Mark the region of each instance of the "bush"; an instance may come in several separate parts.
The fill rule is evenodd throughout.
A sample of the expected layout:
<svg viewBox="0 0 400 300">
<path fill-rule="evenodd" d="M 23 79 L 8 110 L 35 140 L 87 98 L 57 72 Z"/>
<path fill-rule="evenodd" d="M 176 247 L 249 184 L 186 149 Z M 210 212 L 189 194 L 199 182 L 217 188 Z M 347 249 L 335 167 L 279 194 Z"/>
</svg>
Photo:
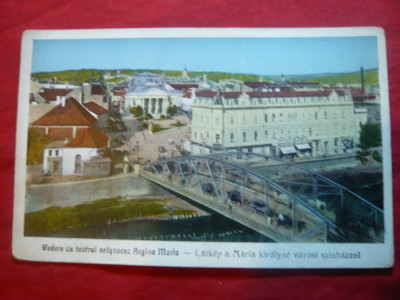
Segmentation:
<svg viewBox="0 0 400 300">
<path fill-rule="evenodd" d="M 177 122 L 172 124 L 172 126 L 177 127 L 182 127 L 186 125 L 178 120 Z"/>
<path fill-rule="evenodd" d="M 159 124 L 153 124 L 151 128 L 151 132 L 153 133 L 157 132 L 168 129 L 166 128 L 161 127 Z"/>
<path fill-rule="evenodd" d="M 139 117 L 141 117 L 143 113 L 143 108 L 139 105 L 135 107 L 131 107 L 129 111 L 131 114 L 138 118 Z"/>
<path fill-rule="evenodd" d="M 145 122 L 141 125 L 143 129 L 148 129 L 148 124 L 149 123 Z"/>
<path fill-rule="evenodd" d="M 177 114 L 178 110 L 178 107 L 175 105 L 171 106 L 170 105 L 167 109 L 167 113 L 169 116 L 173 116 Z"/>
<path fill-rule="evenodd" d="M 361 124 L 360 140 L 360 145 L 359 145 L 362 150 L 365 150 L 369 148 L 377 147 L 381 146 L 381 128 L 379 124 L 376 124 L 369 123 L 365 124 Z"/>
<path fill-rule="evenodd" d="M 372 158 L 376 161 L 380 163 L 382 163 L 382 156 L 379 152 L 375 151 L 372 153 Z"/>
</svg>

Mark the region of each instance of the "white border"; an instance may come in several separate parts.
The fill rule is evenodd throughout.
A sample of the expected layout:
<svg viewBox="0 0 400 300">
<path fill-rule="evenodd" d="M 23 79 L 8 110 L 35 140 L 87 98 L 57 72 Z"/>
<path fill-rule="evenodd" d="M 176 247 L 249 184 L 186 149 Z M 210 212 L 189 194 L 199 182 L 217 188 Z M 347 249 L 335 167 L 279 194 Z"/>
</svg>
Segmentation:
<svg viewBox="0 0 400 300">
<path fill-rule="evenodd" d="M 116 29 L 72 30 L 29 30 L 24 33 L 22 43 L 18 105 L 14 197 L 13 244 L 13 256 L 18 259 L 38 261 L 90 263 L 134 265 L 192 267 L 245 268 L 387 268 L 393 266 L 394 261 L 393 238 L 392 189 L 390 125 L 386 48 L 384 32 L 381 28 L 371 27 L 355 27 L 353 28 L 312 28 L 274 29 L 256 28 L 252 29 L 238 28 L 209 29 L 199 28 Z M 178 242 L 88 239 L 49 238 L 24 237 L 23 228 L 25 204 L 26 160 L 28 118 L 29 106 L 30 79 L 32 60 L 33 41 L 43 39 L 100 39 L 133 38 L 220 38 L 228 37 L 258 38 L 341 37 L 351 37 L 376 35 L 378 45 L 381 110 L 383 150 L 385 238 L 385 244 L 349 244 L 257 243 L 195 242 Z M 160 255 L 148 255 L 143 257 L 132 253 L 135 247 L 140 249 L 155 250 L 162 248 L 179 251 L 179 255 L 164 256 Z M 361 259 L 322 259 L 322 253 L 330 252 L 360 252 Z M 130 249 L 131 255 L 114 255 L 99 253 L 99 249 L 105 247 Z M 66 251 L 68 246 L 89 247 L 97 247 L 97 254 L 71 253 Z M 318 252 L 318 258 L 294 258 L 295 253 L 309 253 Z M 41 250 L 43 244 L 63 247 L 63 252 Z M 235 257 L 235 249 L 249 253 L 248 257 Z M 220 257 L 212 256 L 204 257 L 196 254 L 202 254 L 202 250 L 210 251 L 209 255 L 221 253 Z M 263 258 L 258 257 L 260 252 L 269 257 Z M 251 252 L 256 253 L 257 258 L 251 258 Z M 229 258 L 225 257 L 228 251 Z M 277 253 L 281 255 L 279 259 Z"/>
</svg>

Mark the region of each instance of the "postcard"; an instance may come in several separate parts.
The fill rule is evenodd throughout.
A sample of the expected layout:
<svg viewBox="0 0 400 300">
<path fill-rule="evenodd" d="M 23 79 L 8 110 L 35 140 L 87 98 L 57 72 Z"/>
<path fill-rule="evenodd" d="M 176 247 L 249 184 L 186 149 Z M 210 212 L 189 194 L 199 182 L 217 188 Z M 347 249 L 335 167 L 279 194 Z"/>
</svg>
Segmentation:
<svg viewBox="0 0 400 300">
<path fill-rule="evenodd" d="M 237 268 L 390 268 L 394 262 L 393 239 L 390 123 L 385 35 L 382 29 L 369 27 L 352 28 L 254 29 L 232 28 L 215 29 L 189 28 L 80 30 L 34 30 L 25 32 L 22 39 L 16 149 L 13 237 L 13 256 L 18 259 L 32 261 L 186 267 Z"/>
</svg>

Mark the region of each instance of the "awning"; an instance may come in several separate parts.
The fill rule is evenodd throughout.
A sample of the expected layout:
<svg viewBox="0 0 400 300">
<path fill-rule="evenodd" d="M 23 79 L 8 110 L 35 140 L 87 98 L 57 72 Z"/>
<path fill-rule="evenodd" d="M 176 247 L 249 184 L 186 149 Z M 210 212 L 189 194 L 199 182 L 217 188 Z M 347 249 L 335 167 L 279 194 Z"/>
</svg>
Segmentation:
<svg viewBox="0 0 400 300">
<path fill-rule="evenodd" d="M 311 150 L 311 146 L 308 144 L 299 144 L 295 145 L 296 148 L 301 151 L 304 150 Z"/>
<path fill-rule="evenodd" d="M 294 146 L 286 146 L 288 147 L 283 147 L 279 148 L 279 149 L 283 155 L 293 154 L 297 153 L 296 148 L 295 150 Z"/>
</svg>

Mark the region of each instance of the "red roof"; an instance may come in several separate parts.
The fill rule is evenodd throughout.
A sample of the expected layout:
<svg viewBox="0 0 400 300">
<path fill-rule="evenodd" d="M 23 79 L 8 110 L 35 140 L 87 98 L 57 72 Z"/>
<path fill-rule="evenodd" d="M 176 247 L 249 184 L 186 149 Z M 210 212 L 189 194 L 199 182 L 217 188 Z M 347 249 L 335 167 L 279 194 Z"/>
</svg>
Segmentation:
<svg viewBox="0 0 400 300">
<path fill-rule="evenodd" d="M 284 91 L 280 92 L 247 92 L 248 96 L 252 98 L 262 98 L 281 97 L 318 97 L 329 96 L 331 93 L 331 91 Z"/>
<path fill-rule="evenodd" d="M 364 102 L 366 100 L 374 100 L 376 99 L 376 95 L 368 94 L 363 94 L 361 90 L 359 90 L 351 89 L 351 93 L 353 101 L 356 102 Z"/>
<path fill-rule="evenodd" d="M 48 101 L 55 101 L 57 100 L 57 96 L 64 96 L 71 92 L 73 90 L 71 89 L 44 89 L 44 91 L 39 93 L 40 97 L 41 96 Z"/>
<path fill-rule="evenodd" d="M 100 114 L 108 113 L 108 110 L 99 105 L 94 102 L 89 102 L 84 104 L 84 106 L 89 110 L 97 115 L 102 115 Z"/>
<path fill-rule="evenodd" d="M 42 125 L 44 126 L 59 125 L 63 126 L 68 125 L 72 126 L 76 125 L 89 126 L 95 123 L 98 120 L 91 114 L 75 99 L 71 97 L 65 100 L 65 104 L 63 107 L 61 104 L 56 107 L 40 118 L 31 125 Z"/>
<path fill-rule="evenodd" d="M 239 98 L 242 93 L 240 92 L 222 92 L 222 96 L 225 98 Z"/>
<path fill-rule="evenodd" d="M 116 96 L 125 96 L 126 92 L 124 91 L 115 91 L 112 93 Z"/>
<path fill-rule="evenodd" d="M 106 95 L 106 91 L 104 89 L 102 85 L 98 84 L 93 84 L 91 88 L 91 94 L 94 95 Z"/>
<path fill-rule="evenodd" d="M 87 128 L 80 130 L 80 131 L 76 137 L 64 147 L 83 148 L 101 148 L 106 146 L 109 138 L 105 135 L 99 131 L 93 128 Z"/>
<path fill-rule="evenodd" d="M 217 92 L 216 91 L 208 90 L 198 90 L 200 91 L 196 91 L 196 96 L 199 97 L 209 98 L 213 98 L 217 96 Z"/>
<path fill-rule="evenodd" d="M 126 90 L 127 88 L 127 86 L 115 86 L 115 88 L 114 86 L 112 90 L 115 91 L 120 90 L 118 91 L 122 90 Z"/>
<path fill-rule="evenodd" d="M 192 84 L 186 83 L 184 84 L 171 84 L 169 85 L 175 89 L 180 90 L 184 90 L 192 88 L 198 88 L 198 84 L 190 83 Z"/>
</svg>

